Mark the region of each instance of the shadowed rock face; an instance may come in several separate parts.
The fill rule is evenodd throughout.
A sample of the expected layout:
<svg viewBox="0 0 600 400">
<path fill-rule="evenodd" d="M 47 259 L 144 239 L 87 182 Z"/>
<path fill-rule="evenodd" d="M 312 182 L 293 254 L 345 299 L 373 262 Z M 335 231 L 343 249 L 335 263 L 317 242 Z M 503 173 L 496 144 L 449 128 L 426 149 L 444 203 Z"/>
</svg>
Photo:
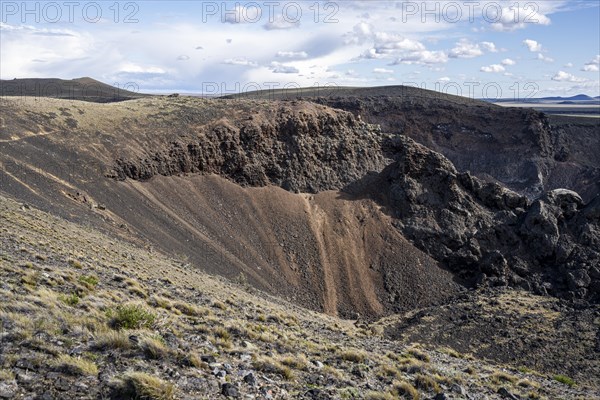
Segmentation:
<svg viewBox="0 0 600 400">
<path fill-rule="evenodd" d="M 385 182 L 389 208 L 396 219 L 395 225 L 419 247 L 465 278 L 471 278 L 481 284 L 519 286 L 536 292 L 596 301 L 600 298 L 600 276 L 598 268 L 600 253 L 599 197 L 586 205 L 577 193 L 563 189 L 551 190 L 533 202 L 494 183 L 486 183 L 466 173 L 458 173 L 449 160 L 404 136 L 399 136 L 390 141 L 389 146 L 396 161 L 382 172 L 382 178 Z"/>
<path fill-rule="evenodd" d="M 216 173 L 244 186 L 265 186 L 271 184 L 293 192 L 315 193 L 320 191 L 338 189 L 360 178 L 369 171 L 379 171 L 391 161 L 382 154 L 381 147 L 382 135 L 378 127 L 358 121 L 349 113 L 317 110 L 309 106 L 304 111 L 296 112 L 290 108 L 282 108 L 269 120 L 255 118 L 251 115 L 242 121 L 217 122 L 200 131 L 194 139 L 173 141 L 160 150 L 144 158 L 117 159 L 111 176 L 120 180 L 126 179 L 147 180 L 156 175 L 170 176 L 185 173 Z"/>
</svg>

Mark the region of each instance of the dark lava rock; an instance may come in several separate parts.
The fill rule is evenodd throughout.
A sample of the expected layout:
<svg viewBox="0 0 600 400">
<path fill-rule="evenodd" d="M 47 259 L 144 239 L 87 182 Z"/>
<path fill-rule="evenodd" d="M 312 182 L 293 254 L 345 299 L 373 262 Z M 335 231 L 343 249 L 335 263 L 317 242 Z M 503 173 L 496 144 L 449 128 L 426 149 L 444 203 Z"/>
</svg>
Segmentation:
<svg viewBox="0 0 600 400">
<path fill-rule="evenodd" d="M 239 397 L 239 393 L 237 389 L 233 384 L 229 383 L 224 383 L 221 387 L 221 392 L 224 396 L 236 398 Z"/>
<path fill-rule="evenodd" d="M 498 390 L 498 394 L 501 396 L 506 399 L 513 400 L 519 400 L 520 398 L 510 393 L 506 388 L 503 387 Z"/>
<path fill-rule="evenodd" d="M 322 390 L 314 388 L 312 388 L 305 392 L 304 397 L 304 398 L 314 400 L 327 400 L 331 398 L 329 394 L 328 394 Z"/>
<path fill-rule="evenodd" d="M 380 174 L 384 183 L 379 199 L 386 202 L 396 220 L 394 225 L 419 247 L 460 275 L 474 284 L 500 286 L 512 285 L 524 288 L 533 288 L 537 293 L 557 295 L 565 298 L 598 301 L 600 297 L 598 273 L 595 269 L 600 261 L 600 224 L 599 218 L 600 200 L 596 198 L 586 205 L 577 193 L 564 189 L 557 189 L 547 192 L 533 202 L 495 183 L 484 182 L 468 173 L 460 174 L 448 159 L 404 136 L 396 136 L 384 145 L 393 155 L 395 161 Z"/>
<path fill-rule="evenodd" d="M 257 383 L 255 375 L 253 373 L 249 373 L 243 377 L 244 382 L 251 386 L 255 386 Z"/>
<path fill-rule="evenodd" d="M 202 359 L 200 360 L 209 364 L 215 363 L 216 361 L 215 357 L 211 355 L 202 355 L 200 358 Z"/>
<path fill-rule="evenodd" d="M 214 124 L 199 134 L 196 139 L 185 142 L 173 141 L 162 151 L 147 153 L 145 157 L 133 159 L 118 158 L 108 176 L 120 180 L 126 179 L 147 180 L 156 175 L 168 176 L 189 173 L 216 173 L 244 186 L 264 186 L 272 184 L 293 192 L 316 192 L 340 188 L 363 177 L 368 171 L 381 171 L 389 161 L 381 150 L 382 135 L 379 127 L 361 122 L 349 113 L 340 111 L 330 112 L 310 103 L 304 103 L 305 108 L 302 112 L 292 108 L 281 107 L 271 120 L 261 122 L 253 120 L 238 121 L 236 125 L 230 124 Z"/>
</svg>

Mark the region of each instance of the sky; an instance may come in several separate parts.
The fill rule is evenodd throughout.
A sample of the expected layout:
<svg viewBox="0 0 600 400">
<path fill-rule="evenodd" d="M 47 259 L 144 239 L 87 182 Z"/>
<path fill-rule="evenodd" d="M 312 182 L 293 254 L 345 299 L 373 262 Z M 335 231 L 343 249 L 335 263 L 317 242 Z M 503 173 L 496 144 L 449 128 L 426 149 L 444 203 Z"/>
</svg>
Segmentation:
<svg viewBox="0 0 600 400">
<path fill-rule="evenodd" d="M 209 95 L 236 93 L 259 89 L 308 87 L 408 85 L 475 98 L 505 98 L 519 100 L 531 97 L 568 96 L 582 93 L 600 97 L 600 2 L 592 0 L 489 1 L 485 0 L 401 1 L 340 1 L 336 2 L 302 1 L 61 1 L 26 2 L 1 0 L 0 5 L 0 79 L 51 77 L 69 79 L 87 76 L 109 84 L 150 93 L 203 93 Z"/>
</svg>

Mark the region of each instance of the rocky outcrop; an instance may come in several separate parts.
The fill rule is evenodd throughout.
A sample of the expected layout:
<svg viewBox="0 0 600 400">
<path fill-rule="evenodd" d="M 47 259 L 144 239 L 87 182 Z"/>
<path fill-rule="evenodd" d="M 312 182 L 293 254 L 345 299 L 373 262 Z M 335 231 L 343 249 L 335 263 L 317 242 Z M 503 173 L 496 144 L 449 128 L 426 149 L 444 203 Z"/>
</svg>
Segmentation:
<svg viewBox="0 0 600 400">
<path fill-rule="evenodd" d="M 589 201 L 600 192 L 600 160 L 596 150 L 600 144 L 597 123 L 585 121 L 572 122 L 567 119 L 563 122 L 558 117 L 551 119 L 543 113 L 530 109 L 508 108 L 477 101 L 404 87 L 391 87 L 384 90 L 375 88 L 346 93 L 338 91 L 326 97 L 316 97 L 314 101 L 332 107 L 349 111 L 370 123 L 380 124 L 382 131 L 405 135 L 447 157 L 462 172 L 470 171 L 474 175 L 487 181 L 495 181 L 532 199 L 539 197 L 546 191 L 558 188 L 568 188 L 576 191 Z"/>
<path fill-rule="evenodd" d="M 396 219 L 396 226 L 420 248 L 424 250 L 462 276 L 481 284 L 516 286 L 564 297 L 597 301 L 600 297 L 600 275 L 598 267 L 600 260 L 600 197 L 586 205 L 577 193 L 564 189 L 551 190 L 532 202 L 525 197 L 493 183 L 486 183 L 467 173 L 459 173 L 448 159 L 404 136 L 398 136 L 389 142 L 388 147 L 395 155 L 395 162 L 384 170 L 382 175 L 386 183 L 385 191 L 391 212 Z"/>
<path fill-rule="evenodd" d="M 180 139 L 171 142 L 162 149 L 147 153 L 146 158 L 116 160 L 111 176 L 120 180 L 127 178 L 138 180 L 146 180 L 156 175 L 167 176 L 188 173 L 215 173 L 244 186 L 263 186 L 272 184 L 294 192 L 315 192 L 340 188 L 360 178 L 370 171 L 379 171 L 391 161 L 382 154 L 380 142 L 382 135 L 378 127 L 364 123 L 354 118 L 350 113 L 328 110 L 318 110 L 308 107 L 305 111 L 283 107 L 269 120 L 248 115 L 244 121 L 221 120 L 202 128 L 196 137 L 184 141 Z"/>
<path fill-rule="evenodd" d="M 381 172 L 377 185 L 368 184 L 360 189 L 386 204 L 398 229 L 417 246 L 457 274 L 475 284 L 522 287 L 535 292 L 575 299 L 598 301 L 600 290 L 598 200 L 588 204 L 575 192 L 565 189 L 556 189 L 532 196 L 543 189 L 543 174 L 536 165 L 532 173 L 540 179 L 539 184 L 523 183 L 531 187 L 526 196 L 506 188 L 492 179 L 484 180 L 455 166 L 449 158 L 405 136 L 383 134 L 378 127 L 363 122 L 348 112 L 334 110 L 306 102 L 281 102 L 266 114 L 259 111 L 213 120 L 191 133 L 173 136 L 163 145 L 145 149 L 144 154 L 117 159 L 110 176 L 117 179 L 146 180 L 158 175 L 168 176 L 192 173 L 217 174 L 243 186 L 278 186 L 288 191 L 314 193 L 352 187 L 352 191 L 368 180 L 369 171 Z M 513 148 L 515 161 L 519 156 L 521 147 L 531 149 L 521 158 L 534 157 L 556 158 L 557 143 L 550 134 L 548 123 L 538 112 L 520 111 L 504 111 L 508 117 L 516 112 L 520 117 L 509 125 L 507 132 L 499 136 L 490 130 L 490 145 L 485 154 L 495 151 L 496 145 L 505 152 Z M 460 143 L 467 147 L 482 140 L 483 131 L 472 135 L 462 132 Z M 526 167 L 509 161 L 506 167 L 512 170 Z M 445 129 L 451 139 L 456 126 L 448 124 Z M 490 169 L 501 162 L 495 157 L 486 167 Z M 472 142 L 463 138 L 475 135 Z"/>
</svg>

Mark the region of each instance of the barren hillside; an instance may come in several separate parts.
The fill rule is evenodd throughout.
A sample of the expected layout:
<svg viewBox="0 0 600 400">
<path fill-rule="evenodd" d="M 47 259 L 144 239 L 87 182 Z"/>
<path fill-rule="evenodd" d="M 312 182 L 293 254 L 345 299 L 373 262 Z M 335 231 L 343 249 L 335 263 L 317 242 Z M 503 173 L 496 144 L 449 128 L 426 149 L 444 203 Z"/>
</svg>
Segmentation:
<svg viewBox="0 0 600 400">
<path fill-rule="evenodd" d="M 4 192 L 76 221 L 89 223 L 173 255 L 189 258 L 192 266 L 233 278 L 243 273 L 252 284 L 310 307 L 334 314 L 374 316 L 442 302 L 459 291 L 453 277 L 428 256 L 415 248 L 393 227 L 391 219 L 371 199 L 356 199 L 339 190 L 371 172 L 381 171 L 390 161 L 380 147 L 384 136 L 376 127 L 357 121 L 351 114 L 304 102 L 291 103 L 249 102 L 215 100 L 153 98 L 106 105 L 45 99 L 24 104 L 8 99 L 1 135 Z"/>
</svg>

